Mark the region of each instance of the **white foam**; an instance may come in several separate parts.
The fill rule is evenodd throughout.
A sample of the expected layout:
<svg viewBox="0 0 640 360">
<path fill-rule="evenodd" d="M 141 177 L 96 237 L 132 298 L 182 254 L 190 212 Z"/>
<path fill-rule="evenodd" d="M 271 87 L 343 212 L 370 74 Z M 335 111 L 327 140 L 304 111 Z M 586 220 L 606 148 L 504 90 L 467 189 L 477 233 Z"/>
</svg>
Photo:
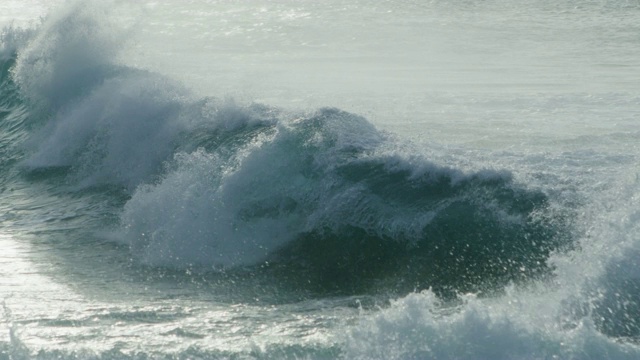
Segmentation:
<svg viewBox="0 0 640 360">
<path fill-rule="evenodd" d="M 463 297 L 463 304 L 455 308 L 443 307 L 433 293 L 427 291 L 409 295 L 393 302 L 389 308 L 363 317 L 360 323 L 348 331 L 345 342 L 346 358 L 355 359 L 442 359 L 446 358 L 469 359 L 634 359 L 640 356 L 640 347 L 628 344 L 622 344 L 601 334 L 588 317 L 579 320 L 570 328 L 557 316 L 553 301 L 545 296 L 528 299 L 522 296 L 506 296 L 500 299 L 483 301 L 470 296 Z"/>
</svg>

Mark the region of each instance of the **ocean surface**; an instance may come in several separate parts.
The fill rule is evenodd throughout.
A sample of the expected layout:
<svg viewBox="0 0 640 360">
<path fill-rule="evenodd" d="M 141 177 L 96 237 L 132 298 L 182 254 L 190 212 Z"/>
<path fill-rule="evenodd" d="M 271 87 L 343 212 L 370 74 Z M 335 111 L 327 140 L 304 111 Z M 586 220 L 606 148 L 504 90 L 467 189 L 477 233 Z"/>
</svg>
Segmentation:
<svg viewBox="0 0 640 360">
<path fill-rule="evenodd" d="M 640 2 L 636 0 L 430 0 L 277 1 L 255 0 L 65 1 L 2 0 L 0 11 L 0 359 L 640 359 Z"/>
</svg>

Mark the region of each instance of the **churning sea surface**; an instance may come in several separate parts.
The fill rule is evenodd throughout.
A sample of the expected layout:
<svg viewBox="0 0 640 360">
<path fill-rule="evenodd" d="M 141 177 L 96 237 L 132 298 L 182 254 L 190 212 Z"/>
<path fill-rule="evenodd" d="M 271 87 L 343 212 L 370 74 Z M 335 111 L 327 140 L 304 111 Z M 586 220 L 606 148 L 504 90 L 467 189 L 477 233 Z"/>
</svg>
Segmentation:
<svg viewBox="0 0 640 360">
<path fill-rule="evenodd" d="M 276 1 L 256 0 L 63 1 L 2 0 L 0 10 L 0 359 L 640 359 L 640 2 L 636 0 L 431 0 Z"/>
</svg>

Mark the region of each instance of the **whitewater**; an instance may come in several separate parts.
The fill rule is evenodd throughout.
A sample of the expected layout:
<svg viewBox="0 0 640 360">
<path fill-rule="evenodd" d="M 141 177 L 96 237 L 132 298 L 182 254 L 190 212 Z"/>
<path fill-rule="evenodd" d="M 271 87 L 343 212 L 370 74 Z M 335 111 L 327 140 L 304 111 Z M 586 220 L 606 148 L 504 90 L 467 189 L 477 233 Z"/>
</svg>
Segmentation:
<svg viewBox="0 0 640 360">
<path fill-rule="evenodd" d="M 640 351 L 640 1 L 534 1 L 273 1 L 259 0 L 127 1 L 3 0 L 0 11 L 0 359 L 639 359 Z"/>
</svg>

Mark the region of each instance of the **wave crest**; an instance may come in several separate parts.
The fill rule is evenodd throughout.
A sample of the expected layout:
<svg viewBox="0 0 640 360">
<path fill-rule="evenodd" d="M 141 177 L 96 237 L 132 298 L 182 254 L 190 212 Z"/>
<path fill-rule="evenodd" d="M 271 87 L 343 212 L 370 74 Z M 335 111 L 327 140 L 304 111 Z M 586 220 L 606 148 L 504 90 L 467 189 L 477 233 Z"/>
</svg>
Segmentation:
<svg viewBox="0 0 640 360">
<path fill-rule="evenodd" d="M 462 171 L 381 151 L 391 139 L 379 132 L 361 117 L 334 109 L 324 109 L 307 117 L 252 129 L 235 129 L 227 137 L 244 139 L 244 145 L 234 144 L 235 152 L 201 150 L 177 154 L 173 168 L 158 184 L 141 187 L 126 205 L 122 219 L 126 238 L 136 254 L 148 264 L 179 267 L 200 266 L 225 269 L 268 264 L 268 268 L 291 281 L 292 285 L 321 291 L 360 292 L 380 285 L 387 289 L 412 290 L 416 287 L 433 287 L 443 294 L 449 291 L 480 291 L 491 286 L 543 275 L 547 270 L 546 259 L 550 252 L 567 244 L 560 226 L 553 225 L 547 209 L 548 200 L 544 194 L 517 186 L 506 171 L 484 171 L 466 174 Z"/>
</svg>

